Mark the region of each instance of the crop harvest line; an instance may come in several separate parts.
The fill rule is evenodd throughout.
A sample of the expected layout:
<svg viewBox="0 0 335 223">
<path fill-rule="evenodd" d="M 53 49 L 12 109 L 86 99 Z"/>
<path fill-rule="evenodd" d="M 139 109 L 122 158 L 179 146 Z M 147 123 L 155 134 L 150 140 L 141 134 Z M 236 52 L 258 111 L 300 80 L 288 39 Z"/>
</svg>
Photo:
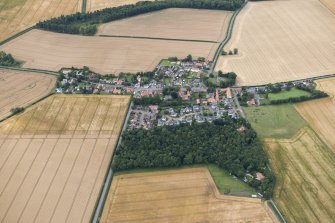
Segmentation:
<svg viewBox="0 0 335 223">
<path fill-rule="evenodd" d="M 182 39 L 166 38 L 154 37 L 136 36 L 130 36 L 124 35 L 126 36 L 120 35 L 97 35 L 100 37 L 121 38 L 126 38 L 143 39 L 160 40 L 177 41 L 192 42 L 196 42 L 213 43 L 220 43 L 216 41 L 204 40 L 200 40 L 186 39 Z"/>
</svg>

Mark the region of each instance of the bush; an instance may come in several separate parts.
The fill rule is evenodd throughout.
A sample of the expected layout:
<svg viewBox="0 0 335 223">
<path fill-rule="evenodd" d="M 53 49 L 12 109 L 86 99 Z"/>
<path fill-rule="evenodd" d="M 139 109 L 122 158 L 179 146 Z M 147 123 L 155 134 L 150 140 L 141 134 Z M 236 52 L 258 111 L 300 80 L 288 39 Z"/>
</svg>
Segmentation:
<svg viewBox="0 0 335 223">
<path fill-rule="evenodd" d="M 2 51 L 0 51 L 0 65 L 3 66 L 18 66 L 19 64 L 19 62 L 15 60 L 11 54 L 8 54 Z"/>
<path fill-rule="evenodd" d="M 15 107 L 17 108 L 13 108 L 10 110 L 13 115 L 20 113 L 24 111 L 24 108 L 22 107 Z"/>
</svg>

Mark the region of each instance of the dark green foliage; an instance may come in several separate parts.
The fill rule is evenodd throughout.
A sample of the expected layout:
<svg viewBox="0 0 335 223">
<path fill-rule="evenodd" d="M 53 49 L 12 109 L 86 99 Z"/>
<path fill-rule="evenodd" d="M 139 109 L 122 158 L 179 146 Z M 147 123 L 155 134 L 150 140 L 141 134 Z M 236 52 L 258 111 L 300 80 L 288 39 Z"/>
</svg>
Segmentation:
<svg viewBox="0 0 335 223">
<path fill-rule="evenodd" d="M 196 123 L 173 126 L 156 127 L 149 130 L 142 129 L 132 130 L 124 133 L 119 149 L 116 151 L 113 163 L 113 169 L 118 170 L 124 170 L 138 168 L 150 168 L 177 167 L 185 165 L 213 163 L 241 178 L 242 178 L 247 170 L 252 173 L 259 171 L 264 173 L 266 169 L 267 158 L 262 146 L 255 133 L 244 120 L 236 121 L 227 118 L 214 121 L 213 123 L 206 123 L 200 124 Z M 271 191 L 273 186 L 274 177 L 268 178 L 269 173 L 265 173 L 266 178 L 265 183 L 259 183 L 256 188 L 262 192 Z M 242 133 L 236 131 L 243 123 L 249 129 Z"/>
<path fill-rule="evenodd" d="M 41 29 L 63 33 L 88 35 L 94 35 L 96 31 L 96 26 L 100 24 L 122 19 L 141 14 L 169 8 L 189 8 L 202 9 L 225 10 L 229 10 L 233 11 L 238 9 L 243 4 L 244 0 L 173 0 L 167 0 L 163 1 L 145 1 L 130 5 L 126 5 L 117 7 L 100 10 L 90 13 L 81 14 L 81 13 L 55 18 L 45 21 L 39 22 L 36 26 Z"/>
<path fill-rule="evenodd" d="M 0 65 L 3 66 L 16 66 L 20 65 L 20 63 L 14 59 L 12 55 L 10 54 L 8 54 L 2 51 L 0 51 Z"/>
<path fill-rule="evenodd" d="M 221 80 L 219 84 L 220 87 L 222 88 L 231 87 L 229 86 L 234 86 L 236 82 L 237 75 L 234 72 L 224 73 L 221 71 L 219 71 L 218 74 L 219 77 L 224 78 L 225 78 L 225 80 Z"/>
<path fill-rule="evenodd" d="M 301 102 L 309 100 L 321 98 L 328 97 L 328 94 L 324 92 L 318 90 L 314 90 L 310 92 L 312 94 L 309 96 L 303 96 L 291 98 L 285 99 L 276 100 L 272 100 L 271 99 L 270 104 L 276 105 L 279 104 L 290 103 L 294 103 Z"/>
<path fill-rule="evenodd" d="M 13 108 L 10 110 L 13 115 L 20 113 L 24 111 L 24 108 L 22 107 L 15 107 L 17 108 Z"/>
</svg>

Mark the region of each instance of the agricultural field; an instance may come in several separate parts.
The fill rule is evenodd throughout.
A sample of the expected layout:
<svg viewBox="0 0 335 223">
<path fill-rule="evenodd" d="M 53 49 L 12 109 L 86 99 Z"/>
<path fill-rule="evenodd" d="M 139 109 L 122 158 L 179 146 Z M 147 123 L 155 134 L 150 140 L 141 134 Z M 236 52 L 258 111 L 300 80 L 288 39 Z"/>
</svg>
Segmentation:
<svg viewBox="0 0 335 223">
<path fill-rule="evenodd" d="M 54 95 L 30 107 L 23 113 L 0 123 L 0 222 L 89 222 L 105 176 L 127 110 L 130 96 L 114 96 Z"/>
<path fill-rule="evenodd" d="M 246 198 L 220 195 L 207 168 L 185 168 L 187 169 L 159 171 L 118 175 L 114 177 L 104 208 L 101 220 L 102 223 L 112 222 L 141 222 L 145 223 L 150 222 L 207 222 L 210 218 L 210 222 L 275 222 L 274 218 L 270 212 L 262 203 L 259 199 Z"/>
<path fill-rule="evenodd" d="M 62 15 L 66 15 L 81 11 L 82 4 L 82 0 L 0 0 L 0 41 L 1 41 L 19 32 L 36 24 L 37 22 L 55 17 Z"/>
<path fill-rule="evenodd" d="M 335 97 L 334 99 L 335 93 L 335 78 L 330 79 L 317 80 L 317 88 L 328 93 L 331 97 L 327 98 L 300 103 L 295 106 L 298 111 L 301 115 L 308 123 L 317 133 L 328 146 L 335 152 L 335 140 L 334 136 L 335 132 Z"/>
<path fill-rule="evenodd" d="M 333 0 L 320 0 L 322 3 L 334 13 L 335 13 L 335 1 Z"/>
<path fill-rule="evenodd" d="M 143 0 L 87 0 L 86 10 L 89 12 L 91 12 L 102 9 L 107 8 L 115 7 L 130 4 L 134 4 L 141 1 L 145 1 Z M 149 0 L 150 1 L 152 0 Z"/>
<path fill-rule="evenodd" d="M 270 163 L 276 174 L 277 180 L 274 196 L 276 202 L 285 216 L 288 222 L 334 222 L 335 214 L 334 210 L 335 202 L 335 175 L 333 174 L 335 166 L 335 155 L 322 143 L 314 132 L 308 128 L 304 128 L 295 136 L 291 139 L 268 139 L 264 141 L 270 159 Z"/>
<path fill-rule="evenodd" d="M 115 21 L 101 25 L 98 30 L 97 35 L 127 36 L 138 37 L 161 38 L 173 39 L 209 41 L 220 42 L 224 39 L 232 13 L 227 11 L 217 10 L 182 9 L 172 8 L 151 13 L 144 14 L 126 19 Z"/>
<path fill-rule="evenodd" d="M 28 72 L 12 70 L 0 69 L 0 120 L 4 119 L 11 114 L 10 109 L 18 107 L 25 107 L 33 103 L 42 98 L 50 93 L 55 86 L 56 82 L 56 77 L 49 75 L 37 73 Z"/>
<path fill-rule="evenodd" d="M 109 73 L 128 72 L 149 71 L 153 70 L 160 60 L 168 57 L 175 56 L 183 58 L 190 54 L 195 57 L 203 57 L 212 59 L 218 45 L 214 43 L 195 42 L 185 41 L 176 41 L 141 39 L 125 38 L 95 37 L 80 36 L 48 32 L 39 30 L 33 30 L 4 45 L 0 46 L 0 50 L 10 53 L 19 60 L 25 61 L 23 66 L 25 67 L 57 71 L 63 67 L 78 67 L 87 66 L 96 72 L 105 74 Z"/>
<path fill-rule="evenodd" d="M 215 70 L 234 71 L 237 75 L 237 85 L 252 85 L 272 83 L 294 80 L 335 73 L 335 65 L 333 62 L 335 59 L 335 15 L 317 0 L 306 0 L 304 1 L 294 0 L 292 1 L 267 1 L 249 2 L 241 12 L 237 18 L 234 28 L 232 38 L 224 50 L 228 51 L 238 47 L 239 54 L 230 56 L 221 56 Z"/>
<path fill-rule="evenodd" d="M 293 105 L 289 104 L 282 105 L 271 105 L 255 107 L 247 107 L 243 108 L 248 120 L 259 136 L 261 138 L 269 137 L 274 138 L 291 138 L 298 131 L 302 128 L 307 126 L 307 124 L 303 118 L 299 114 L 295 109 Z"/>
</svg>

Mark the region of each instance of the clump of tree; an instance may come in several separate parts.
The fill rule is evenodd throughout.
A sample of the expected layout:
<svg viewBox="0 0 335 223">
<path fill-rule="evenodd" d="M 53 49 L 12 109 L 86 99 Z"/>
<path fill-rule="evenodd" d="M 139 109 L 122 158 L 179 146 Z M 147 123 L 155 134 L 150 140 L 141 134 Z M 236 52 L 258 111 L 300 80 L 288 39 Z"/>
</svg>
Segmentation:
<svg viewBox="0 0 335 223">
<path fill-rule="evenodd" d="M 10 110 L 13 115 L 20 113 L 24 111 L 24 108 L 22 107 L 17 107 L 13 108 Z"/>
<path fill-rule="evenodd" d="M 218 70 L 218 76 L 222 78 L 224 78 L 224 80 L 221 80 L 219 84 L 221 88 L 224 88 L 229 87 L 235 85 L 237 76 L 236 73 L 232 72 L 224 73 L 220 70 L 219 72 Z"/>
<path fill-rule="evenodd" d="M 15 60 L 11 54 L 8 54 L 2 51 L 0 51 L 0 65 L 3 66 L 19 66 L 20 64 L 19 62 Z"/>
<path fill-rule="evenodd" d="M 119 148 L 116 152 L 113 162 L 113 170 L 124 170 L 140 168 L 153 168 L 176 167 L 187 165 L 212 163 L 217 165 L 242 179 L 246 172 L 254 173 L 259 172 L 265 173 L 265 180 L 262 182 L 252 182 L 251 185 L 264 194 L 267 199 L 271 196 L 274 184 L 274 175 L 269 171 L 267 171 L 267 157 L 255 132 L 246 121 L 242 120 L 237 121 L 227 118 L 217 120 L 212 123 L 205 123 L 199 124 L 194 122 L 191 124 L 184 124 L 177 126 L 170 126 L 156 127 L 149 130 L 141 129 L 131 130 L 124 133 L 122 137 L 122 141 Z M 247 130 L 241 133 L 236 130 L 242 125 L 246 126 Z"/>
<path fill-rule="evenodd" d="M 36 26 L 41 29 L 63 33 L 75 34 L 90 35 L 95 35 L 97 25 L 138 15 L 169 8 L 189 8 L 202 9 L 225 10 L 233 11 L 239 9 L 243 5 L 244 1 L 242 0 L 175 0 L 166 0 L 164 1 L 144 1 L 129 5 L 125 5 L 117 7 L 104 9 L 89 13 L 81 14 L 83 13 L 77 13 L 72 15 L 62 16 L 45 21 L 39 22 Z"/>
<path fill-rule="evenodd" d="M 186 62 L 192 62 L 193 60 L 192 54 L 191 56 L 189 53 L 189 55 L 181 61 Z"/>
</svg>

